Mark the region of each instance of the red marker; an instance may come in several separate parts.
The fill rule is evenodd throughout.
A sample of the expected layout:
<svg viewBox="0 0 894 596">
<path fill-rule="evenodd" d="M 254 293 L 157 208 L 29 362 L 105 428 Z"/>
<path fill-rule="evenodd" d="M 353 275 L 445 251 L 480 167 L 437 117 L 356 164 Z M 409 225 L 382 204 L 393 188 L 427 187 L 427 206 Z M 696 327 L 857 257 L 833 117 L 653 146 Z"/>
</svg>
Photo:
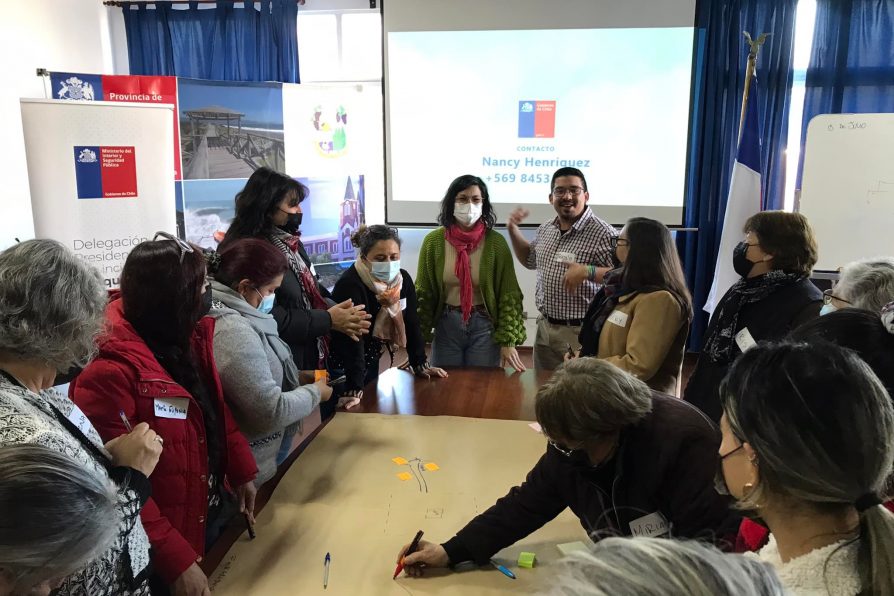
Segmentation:
<svg viewBox="0 0 894 596">
<path fill-rule="evenodd" d="M 416 535 L 399 563 L 398 562 L 397 567 L 394 573 L 393 579 L 396 579 L 403 570 L 404 568 L 404 562 L 405 557 L 413 553 L 417 550 L 420 541 L 423 535 L 423 531 L 421 529 Z"/>
</svg>

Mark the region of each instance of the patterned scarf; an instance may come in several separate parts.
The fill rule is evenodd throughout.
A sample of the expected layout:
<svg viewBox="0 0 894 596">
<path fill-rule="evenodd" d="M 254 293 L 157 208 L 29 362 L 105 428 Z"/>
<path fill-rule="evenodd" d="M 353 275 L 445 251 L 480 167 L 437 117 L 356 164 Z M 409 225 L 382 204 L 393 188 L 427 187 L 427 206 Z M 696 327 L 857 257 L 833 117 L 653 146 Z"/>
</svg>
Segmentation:
<svg viewBox="0 0 894 596">
<path fill-rule="evenodd" d="M 730 288 L 712 317 L 712 331 L 705 341 L 703 352 L 712 363 L 728 362 L 733 359 L 734 338 L 738 328 L 738 318 L 741 310 L 745 305 L 758 302 L 781 289 L 801 281 L 806 276 L 796 273 L 786 273 L 780 270 L 775 270 L 754 278 L 742 278 Z"/>
<path fill-rule="evenodd" d="M 586 313 L 579 337 L 579 341 L 582 347 L 580 356 L 595 356 L 598 351 L 598 345 L 599 337 L 608 317 L 615 308 L 620 298 L 634 291 L 622 286 L 624 269 L 620 267 L 605 273 L 602 287 L 591 302 Z"/>
<path fill-rule="evenodd" d="M 299 252 L 302 245 L 299 237 L 277 229 L 268 239 L 286 256 L 290 269 L 297 276 L 303 291 L 301 297 L 304 307 L 309 310 L 313 309 L 328 310 L 329 306 L 320 293 L 316 279 Z M 318 356 L 318 365 L 320 369 L 324 368 L 329 352 L 329 335 L 324 335 L 317 338 Z"/>
<path fill-rule="evenodd" d="M 353 265 L 363 283 L 375 294 L 377 300 L 381 306 L 373 325 L 373 337 L 380 339 L 392 346 L 406 347 L 407 343 L 405 323 L 402 312 L 400 296 L 402 287 L 403 276 L 400 271 L 387 285 L 371 275 L 371 269 L 359 259 Z"/>
<path fill-rule="evenodd" d="M 484 237 L 487 230 L 483 222 L 479 220 L 473 228 L 468 232 L 461 229 L 458 225 L 446 226 L 445 235 L 446 241 L 452 245 L 457 251 L 455 274 L 460 283 L 460 297 L 463 322 L 467 322 L 470 318 L 472 309 L 473 292 L 470 253 L 475 251 Z"/>
</svg>

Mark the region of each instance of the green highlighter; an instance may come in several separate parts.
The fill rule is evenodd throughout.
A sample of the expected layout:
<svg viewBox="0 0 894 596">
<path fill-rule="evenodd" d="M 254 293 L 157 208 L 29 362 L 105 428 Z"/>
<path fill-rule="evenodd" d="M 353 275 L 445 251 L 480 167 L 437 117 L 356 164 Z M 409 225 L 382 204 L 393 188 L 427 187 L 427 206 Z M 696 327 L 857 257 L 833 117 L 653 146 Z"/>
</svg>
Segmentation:
<svg viewBox="0 0 894 596">
<path fill-rule="evenodd" d="M 519 554 L 518 563 L 519 567 L 529 569 L 533 568 L 535 563 L 536 557 L 535 553 L 527 552 L 522 552 Z"/>
</svg>

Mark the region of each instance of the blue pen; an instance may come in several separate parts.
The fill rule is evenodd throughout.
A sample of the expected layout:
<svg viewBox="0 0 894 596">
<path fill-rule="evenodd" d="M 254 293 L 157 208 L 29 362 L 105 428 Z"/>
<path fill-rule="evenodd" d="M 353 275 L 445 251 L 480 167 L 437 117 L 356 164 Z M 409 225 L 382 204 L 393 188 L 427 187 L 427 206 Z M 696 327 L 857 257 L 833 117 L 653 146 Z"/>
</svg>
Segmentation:
<svg viewBox="0 0 894 596">
<path fill-rule="evenodd" d="M 329 571 L 331 560 L 330 553 L 327 552 L 324 561 L 324 580 L 323 578 L 324 589 L 328 588 Z"/>
<path fill-rule="evenodd" d="M 513 572 L 509 570 L 509 569 L 493 560 L 489 561 L 495 568 L 508 577 L 512 579 L 517 579 Z"/>
</svg>

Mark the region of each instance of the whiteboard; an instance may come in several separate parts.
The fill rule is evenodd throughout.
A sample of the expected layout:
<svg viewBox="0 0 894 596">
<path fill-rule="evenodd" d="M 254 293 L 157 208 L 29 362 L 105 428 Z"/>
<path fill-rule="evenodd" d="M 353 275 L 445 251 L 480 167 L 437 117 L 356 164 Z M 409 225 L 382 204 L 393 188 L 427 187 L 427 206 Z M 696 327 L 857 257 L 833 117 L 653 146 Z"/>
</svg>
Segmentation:
<svg viewBox="0 0 894 596">
<path fill-rule="evenodd" d="M 894 114 L 825 114 L 814 117 L 808 125 L 802 185 L 798 211 L 807 217 L 815 233 L 819 249 L 818 270 L 835 270 L 847 263 L 861 258 L 894 254 L 894 127 Z"/>
</svg>

